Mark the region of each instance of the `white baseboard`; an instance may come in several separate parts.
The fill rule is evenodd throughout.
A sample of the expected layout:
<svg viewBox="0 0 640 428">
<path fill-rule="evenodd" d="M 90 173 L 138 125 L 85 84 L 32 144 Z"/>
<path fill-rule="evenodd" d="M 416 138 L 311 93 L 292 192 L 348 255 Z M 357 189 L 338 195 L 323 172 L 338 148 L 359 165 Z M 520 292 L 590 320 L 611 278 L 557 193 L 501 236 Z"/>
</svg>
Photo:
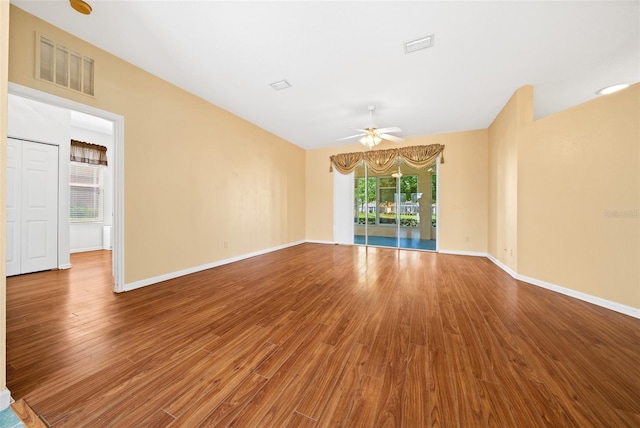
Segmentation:
<svg viewBox="0 0 640 428">
<path fill-rule="evenodd" d="M 70 253 L 76 253 L 93 251 L 104 250 L 106 249 L 102 246 L 95 246 L 97 247 L 93 247 L 74 249 L 72 249 L 71 248 Z"/>
<path fill-rule="evenodd" d="M 490 254 L 487 254 L 487 258 L 511 276 L 517 279 L 518 274 L 512 269 Z"/>
<path fill-rule="evenodd" d="M 628 306 L 601 298 L 550 283 L 522 275 L 517 275 L 515 279 L 534 285 L 562 294 L 584 301 L 636 318 L 640 319 L 640 309 Z"/>
<path fill-rule="evenodd" d="M 481 257 L 488 257 L 487 253 L 483 252 L 464 251 L 452 250 L 441 249 L 436 252 L 443 254 L 468 256 Z"/>
<path fill-rule="evenodd" d="M 325 244 L 332 245 L 336 245 L 337 243 L 333 241 L 315 240 L 305 240 L 304 242 L 308 243 Z"/>
<path fill-rule="evenodd" d="M 67 264 L 62 264 L 58 266 L 59 271 L 60 270 L 64 270 L 69 269 L 73 266 L 72 265 L 71 263 L 65 263 Z"/>
<path fill-rule="evenodd" d="M 0 411 L 6 409 L 11 403 L 11 395 L 9 390 L 7 389 L 3 389 L 5 390 L 0 391 Z"/>
<path fill-rule="evenodd" d="M 261 255 L 302 244 L 306 241 L 297 241 L 295 242 L 250 253 L 226 259 L 221 260 L 206 264 L 174 272 L 169 273 L 154 277 L 125 284 L 123 288 L 125 292 L 183 276 L 209 269 Z"/>
<path fill-rule="evenodd" d="M 518 274 L 507 266 L 488 253 L 487 258 L 510 275 L 515 279 L 533 285 L 537 286 L 562 294 L 617 312 L 639 319 L 640 319 L 640 309 L 632 307 L 581 292 L 544 281 Z"/>
</svg>

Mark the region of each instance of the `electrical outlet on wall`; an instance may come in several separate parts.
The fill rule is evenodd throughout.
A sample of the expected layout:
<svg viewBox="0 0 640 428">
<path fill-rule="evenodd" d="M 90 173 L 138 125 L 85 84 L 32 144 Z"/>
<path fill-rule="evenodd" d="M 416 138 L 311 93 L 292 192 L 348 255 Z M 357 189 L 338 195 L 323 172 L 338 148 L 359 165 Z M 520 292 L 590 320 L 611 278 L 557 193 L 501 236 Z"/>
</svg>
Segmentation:
<svg viewBox="0 0 640 428">
<path fill-rule="evenodd" d="M 228 242 L 226 241 L 225 240 L 223 245 L 225 249 L 228 248 Z"/>
</svg>

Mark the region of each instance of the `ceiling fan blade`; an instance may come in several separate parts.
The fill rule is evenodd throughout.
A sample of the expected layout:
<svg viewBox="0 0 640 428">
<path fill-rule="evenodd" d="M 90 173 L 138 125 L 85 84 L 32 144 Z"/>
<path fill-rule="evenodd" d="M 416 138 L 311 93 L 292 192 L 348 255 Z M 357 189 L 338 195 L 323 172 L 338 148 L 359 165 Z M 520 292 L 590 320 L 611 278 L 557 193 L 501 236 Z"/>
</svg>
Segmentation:
<svg viewBox="0 0 640 428">
<path fill-rule="evenodd" d="M 391 142 L 399 143 L 404 142 L 404 138 L 394 136 L 387 134 L 381 134 L 380 137 L 381 138 L 384 140 L 393 141 Z"/>
<path fill-rule="evenodd" d="M 360 137 L 366 135 L 361 133 L 362 134 L 358 134 L 350 136 L 337 139 L 336 141 L 340 141 L 355 138 Z"/>
<path fill-rule="evenodd" d="M 381 134 L 385 133 L 394 132 L 401 132 L 401 128 L 397 127 L 386 127 L 388 128 L 383 128 L 377 129 L 377 132 Z"/>
</svg>

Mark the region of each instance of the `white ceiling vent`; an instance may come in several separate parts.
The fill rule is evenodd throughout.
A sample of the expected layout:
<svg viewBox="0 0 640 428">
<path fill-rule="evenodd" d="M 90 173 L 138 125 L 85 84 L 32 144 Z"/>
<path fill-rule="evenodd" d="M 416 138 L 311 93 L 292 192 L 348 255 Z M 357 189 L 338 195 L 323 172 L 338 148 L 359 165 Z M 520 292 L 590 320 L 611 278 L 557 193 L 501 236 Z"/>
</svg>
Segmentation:
<svg viewBox="0 0 640 428">
<path fill-rule="evenodd" d="M 411 53 L 420 50 L 432 47 L 434 42 L 434 34 L 411 41 L 405 43 L 405 53 Z"/>
<path fill-rule="evenodd" d="M 271 87 L 275 90 L 282 90 L 291 87 L 291 83 L 290 85 L 286 80 L 282 80 L 270 84 Z"/>
</svg>

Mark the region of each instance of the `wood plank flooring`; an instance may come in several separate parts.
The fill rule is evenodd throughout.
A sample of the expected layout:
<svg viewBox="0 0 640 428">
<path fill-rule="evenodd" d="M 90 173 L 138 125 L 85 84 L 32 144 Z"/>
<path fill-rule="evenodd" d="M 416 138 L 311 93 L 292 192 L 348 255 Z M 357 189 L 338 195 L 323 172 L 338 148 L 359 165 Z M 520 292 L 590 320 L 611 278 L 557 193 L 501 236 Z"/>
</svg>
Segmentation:
<svg viewBox="0 0 640 428">
<path fill-rule="evenodd" d="M 47 424 L 56 427 L 197 427 L 220 426 L 251 427 L 381 427 L 385 426 L 412 427 L 640 427 L 640 321 L 596 306 L 516 281 L 486 259 L 377 248 L 304 244 L 122 294 L 113 294 L 110 283 L 110 252 L 72 254 L 73 269 L 12 277 L 7 280 L 7 355 L 8 387 L 15 399 L 24 399 Z"/>
</svg>

